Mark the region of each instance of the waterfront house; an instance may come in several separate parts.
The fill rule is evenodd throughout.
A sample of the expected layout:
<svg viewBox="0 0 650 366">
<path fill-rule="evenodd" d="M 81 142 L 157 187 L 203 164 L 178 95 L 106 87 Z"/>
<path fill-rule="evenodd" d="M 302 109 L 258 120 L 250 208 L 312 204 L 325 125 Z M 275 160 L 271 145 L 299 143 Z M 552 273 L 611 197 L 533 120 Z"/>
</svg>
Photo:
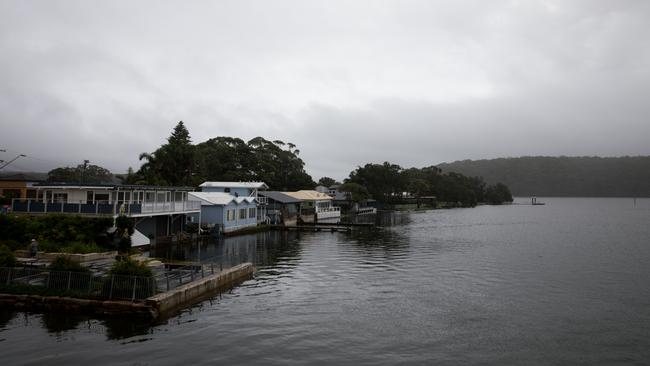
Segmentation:
<svg viewBox="0 0 650 366">
<path fill-rule="evenodd" d="M 283 193 L 301 201 L 300 215 L 300 219 L 305 222 L 324 221 L 338 221 L 341 215 L 340 208 L 332 205 L 332 197 L 327 194 L 312 190 L 301 190 L 296 192 L 283 192 Z"/>
<path fill-rule="evenodd" d="M 175 187 L 132 185 L 94 184 L 90 185 L 68 184 L 40 183 L 30 187 L 37 191 L 32 195 L 36 198 L 17 198 L 12 200 L 11 211 L 17 214 L 41 215 L 51 213 L 77 215 L 89 217 L 116 217 L 122 214 L 133 219 L 136 232 L 135 237 L 154 239 L 175 234 L 184 229 L 188 215 L 199 214 L 201 207 L 201 202 L 190 198 L 188 193 L 194 189 L 190 187 Z M 133 246 L 149 244 L 146 240 L 138 240 Z"/>
<path fill-rule="evenodd" d="M 345 212 L 348 212 L 357 215 L 374 214 L 377 212 L 376 207 L 376 201 L 373 199 L 366 199 L 360 202 L 354 202 L 352 199 L 352 193 L 347 191 L 340 191 L 340 185 L 335 185 L 330 187 L 329 195 L 333 198 L 332 204 L 339 207 Z"/>
<path fill-rule="evenodd" d="M 201 226 L 227 233 L 255 226 L 266 219 L 266 198 L 259 195 L 259 193 L 269 188 L 264 182 L 205 182 L 200 185 L 201 192 L 193 192 L 192 197 L 201 201 L 201 216 L 194 215 L 194 217 Z"/>
<path fill-rule="evenodd" d="M 289 225 L 289 226 L 297 224 L 297 220 L 300 210 L 301 202 L 302 201 L 283 192 L 271 191 L 260 192 L 260 196 L 266 198 L 267 204 L 267 216 L 269 217 L 270 223 L 274 224 Z"/>
<path fill-rule="evenodd" d="M 0 196 L 11 199 L 13 198 L 28 199 L 33 199 L 37 198 L 38 190 L 33 186 L 45 181 L 47 178 L 47 174 L 43 173 L 7 173 L 0 175 Z"/>
<path fill-rule="evenodd" d="M 331 196 L 335 196 L 338 192 L 338 188 L 342 185 L 338 184 L 335 184 L 328 187 L 321 185 L 316 186 L 314 190 L 318 192 L 327 194 Z"/>
<path fill-rule="evenodd" d="M 193 219 L 200 223 L 201 227 L 220 232 L 227 233 L 251 227 L 255 227 L 258 223 L 257 214 L 257 202 L 256 198 L 248 196 L 235 196 L 228 193 L 220 192 L 191 192 L 189 196 L 201 202 L 201 210 L 200 215 L 193 215 Z"/>
</svg>

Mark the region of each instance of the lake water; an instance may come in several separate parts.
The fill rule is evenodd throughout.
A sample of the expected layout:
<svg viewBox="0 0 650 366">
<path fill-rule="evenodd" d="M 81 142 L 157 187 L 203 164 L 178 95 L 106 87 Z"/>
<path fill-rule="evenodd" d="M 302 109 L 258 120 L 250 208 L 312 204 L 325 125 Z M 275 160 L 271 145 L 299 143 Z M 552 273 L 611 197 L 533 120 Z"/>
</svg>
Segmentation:
<svg viewBox="0 0 650 366">
<path fill-rule="evenodd" d="M 169 250 L 160 255 L 220 260 L 229 263 L 253 259 L 259 267 L 255 277 L 230 291 L 187 310 L 161 324 L 151 325 L 118 319 L 106 320 L 50 315 L 0 312 L 0 357 L 2 365 L 58 365 L 85 364 L 100 365 L 327 364 L 550 365 L 611 365 L 650 364 L 650 199 L 634 199 L 544 198 L 545 206 L 513 205 L 406 213 L 390 217 L 393 225 L 375 232 L 361 230 L 350 234 L 329 232 L 292 234 L 274 232 L 235 238 L 210 246 Z"/>
</svg>

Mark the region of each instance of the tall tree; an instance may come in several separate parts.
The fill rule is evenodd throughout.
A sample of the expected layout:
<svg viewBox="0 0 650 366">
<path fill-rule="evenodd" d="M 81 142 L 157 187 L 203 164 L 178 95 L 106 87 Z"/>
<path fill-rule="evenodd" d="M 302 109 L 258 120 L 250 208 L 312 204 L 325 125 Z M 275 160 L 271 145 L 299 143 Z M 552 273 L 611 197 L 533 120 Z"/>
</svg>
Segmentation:
<svg viewBox="0 0 650 366">
<path fill-rule="evenodd" d="M 327 187 L 329 187 L 336 184 L 341 184 L 334 179 L 329 177 L 321 177 L 318 182 L 318 184 Z"/>
<path fill-rule="evenodd" d="M 367 164 L 362 167 L 358 167 L 355 171 L 351 172 L 348 179 L 346 179 L 346 183 L 357 183 L 367 188 L 370 193 L 374 198 L 384 202 L 390 202 L 399 197 L 406 187 L 405 181 L 405 177 L 402 173 L 403 169 L 398 165 L 392 164 L 387 161 L 382 164 Z"/>
<path fill-rule="evenodd" d="M 163 145 L 151 154 L 145 153 L 140 154 L 140 160 L 145 160 L 138 173 L 142 178 L 143 182 L 149 184 L 176 185 L 192 185 L 195 183 L 193 178 L 194 168 L 194 159 L 195 147 L 192 145 L 189 132 L 182 121 L 179 121 L 168 138 L 167 143 Z"/>
<path fill-rule="evenodd" d="M 113 179 L 113 175 L 109 170 L 99 166 L 90 164 L 80 164 L 75 167 L 62 167 L 51 170 L 48 174 L 48 182 L 71 183 L 82 183 L 87 184 L 92 183 L 96 184 L 103 183 L 111 183 Z"/>
</svg>

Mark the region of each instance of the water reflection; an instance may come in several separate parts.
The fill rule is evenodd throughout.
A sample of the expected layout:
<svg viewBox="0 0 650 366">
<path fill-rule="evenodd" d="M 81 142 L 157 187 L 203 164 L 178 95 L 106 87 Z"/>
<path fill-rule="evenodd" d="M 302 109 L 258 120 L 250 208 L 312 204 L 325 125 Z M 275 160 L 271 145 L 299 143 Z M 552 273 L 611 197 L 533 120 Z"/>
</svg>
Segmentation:
<svg viewBox="0 0 650 366">
<path fill-rule="evenodd" d="M 186 244 L 172 244 L 153 248 L 149 254 L 153 257 L 177 260 L 199 261 L 213 264 L 220 267 L 226 268 L 250 261 L 258 266 L 271 266 L 277 263 L 279 258 L 300 256 L 300 233 L 295 232 L 269 231 L 255 234 L 221 238 L 211 238 L 200 243 Z"/>
<path fill-rule="evenodd" d="M 84 322 L 88 322 L 90 318 L 86 316 L 64 314 L 58 313 L 43 313 L 41 317 L 41 322 L 44 328 L 50 333 L 59 335 L 60 333 L 78 328 L 80 324 Z"/>
<path fill-rule="evenodd" d="M 3 307 L 0 307 L 0 332 L 4 329 L 5 329 L 8 323 L 16 316 L 17 312 L 12 309 Z"/>
<path fill-rule="evenodd" d="M 107 339 L 117 340 L 118 339 L 125 339 L 137 336 L 147 335 L 153 333 L 154 327 L 152 327 L 152 323 L 139 319 L 132 321 L 126 321 L 121 318 L 108 318 L 102 321 L 104 326 Z"/>
</svg>

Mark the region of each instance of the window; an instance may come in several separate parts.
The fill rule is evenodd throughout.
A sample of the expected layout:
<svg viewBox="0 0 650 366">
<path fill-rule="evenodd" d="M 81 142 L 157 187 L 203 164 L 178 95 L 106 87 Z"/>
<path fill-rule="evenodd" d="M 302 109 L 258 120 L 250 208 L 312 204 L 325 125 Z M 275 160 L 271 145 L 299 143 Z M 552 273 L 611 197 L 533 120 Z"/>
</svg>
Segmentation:
<svg viewBox="0 0 650 366">
<path fill-rule="evenodd" d="M 184 192 L 175 192 L 175 200 L 176 202 L 180 202 L 184 201 Z"/>
<path fill-rule="evenodd" d="M 234 209 L 230 210 L 229 208 L 227 211 L 227 221 L 234 221 L 235 219 L 236 214 L 236 210 Z"/>
<path fill-rule="evenodd" d="M 229 188 L 224 188 L 224 192 L 226 193 L 230 193 L 231 189 Z"/>
<path fill-rule="evenodd" d="M 68 198 L 68 194 L 66 193 L 54 193 L 53 196 L 53 201 L 55 202 L 62 203 L 66 203 Z"/>
<path fill-rule="evenodd" d="M 252 207 L 254 208 L 249 208 L 249 218 L 256 218 L 256 208 Z"/>
<path fill-rule="evenodd" d="M 239 219 L 246 219 L 247 211 L 247 209 L 245 208 L 243 208 L 239 210 Z"/>
<path fill-rule="evenodd" d="M 118 191 L 118 203 L 129 202 L 130 200 L 131 192 L 120 191 L 119 193 Z"/>
</svg>

